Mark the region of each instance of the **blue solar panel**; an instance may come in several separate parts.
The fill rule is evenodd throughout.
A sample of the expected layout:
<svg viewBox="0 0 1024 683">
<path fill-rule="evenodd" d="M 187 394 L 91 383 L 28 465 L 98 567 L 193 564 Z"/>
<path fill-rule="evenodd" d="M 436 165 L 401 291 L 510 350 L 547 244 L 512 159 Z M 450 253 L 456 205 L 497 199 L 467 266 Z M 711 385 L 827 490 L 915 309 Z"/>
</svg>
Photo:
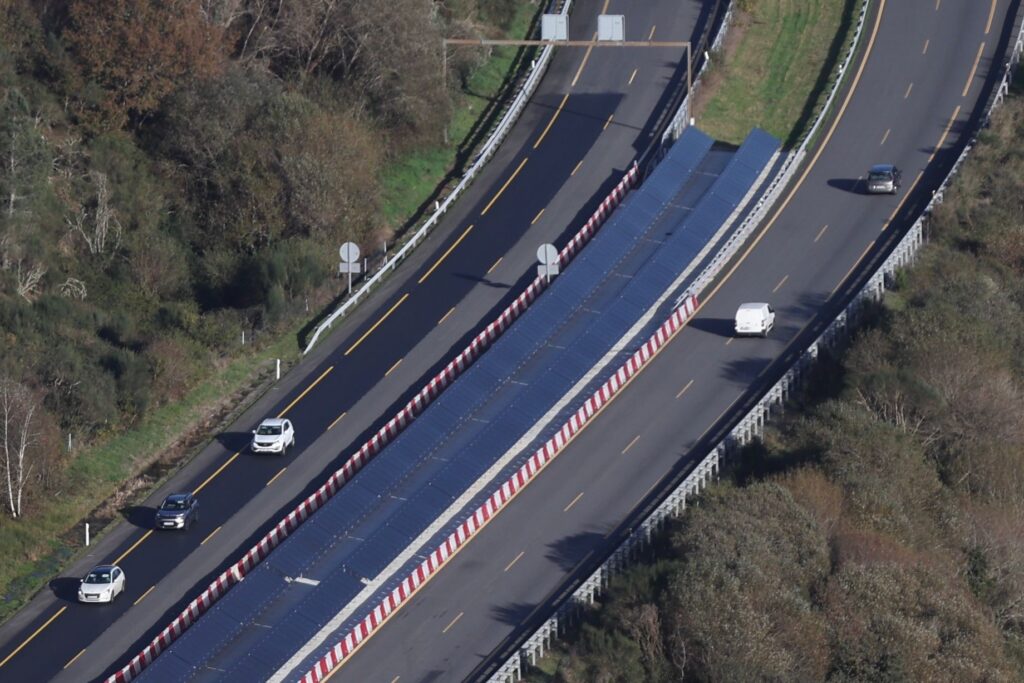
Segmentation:
<svg viewBox="0 0 1024 683">
<path fill-rule="evenodd" d="M 233 681 L 252 674 L 251 664 L 259 661 L 264 671 L 308 641 L 323 624 L 364 589 L 361 579 L 374 579 L 410 542 L 524 435 L 634 325 L 698 253 L 733 210 L 778 147 L 770 136 L 752 134 L 728 162 L 704 134 L 690 127 L 669 151 L 666 158 L 550 287 L 489 350 L 351 482 L 211 610 L 209 623 L 205 617 L 171 648 L 187 651 L 191 661 L 228 668 Z M 273 630 L 258 633 L 258 646 L 236 635 L 239 622 L 248 627 L 263 610 L 276 616 Z M 286 589 L 282 576 L 326 576 L 318 586 L 301 586 L 308 594 Z M 572 412 L 578 400 L 562 410 Z M 558 424 L 545 429 L 549 436 Z"/>
</svg>

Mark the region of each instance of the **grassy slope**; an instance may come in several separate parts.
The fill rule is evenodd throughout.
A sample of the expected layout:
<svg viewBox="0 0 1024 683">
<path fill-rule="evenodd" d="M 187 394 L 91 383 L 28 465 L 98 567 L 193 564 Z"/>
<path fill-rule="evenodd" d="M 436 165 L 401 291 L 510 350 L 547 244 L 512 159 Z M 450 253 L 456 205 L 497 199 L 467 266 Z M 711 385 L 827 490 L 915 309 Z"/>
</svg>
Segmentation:
<svg viewBox="0 0 1024 683">
<path fill-rule="evenodd" d="M 390 224 L 400 223 L 415 212 L 436 190 L 438 179 L 450 170 L 452 165 L 452 147 L 437 147 L 401 158 L 383 172 L 384 200 L 383 213 Z M 517 49 L 510 47 L 494 48 L 488 61 L 473 73 L 462 96 L 454 103 L 451 122 L 448 128 L 449 140 L 463 141 L 470 135 L 495 94 L 501 91 L 507 75 L 515 60 Z M 534 17 L 535 7 L 531 4 L 522 4 L 507 33 L 513 36 L 525 36 Z"/>
<path fill-rule="evenodd" d="M 16 521 L 0 515 L 0 555 L 6 559 L 0 565 L 0 621 L 12 615 L 81 550 L 84 534 L 82 523 L 105 501 L 122 492 L 124 482 L 138 474 L 153 460 L 153 455 L 172 447 L 188 429 L 202 425 L 209 415 L 246 394 L 265 380 L 274 358 L 281 358 L 283 366 L 298 357 L 299 351 L 295 343 L 303 320 L 260 349 L 232 360 L 220 371 L 199 385 L 180 401 L 154 411 L 135 428 L 77 453 L 68 469 L 61 495 L 45 500 L 32 502 L 30 515 Z M 386 187 L 385 215 L 390 223 L 400 223 L 431 195 L 452 166 L 458 144 L 414 154 L 396 161 L 382 180 Z M 471 132 L 488 101 L 501 91 L 516 53 L 512 49 L 495 50 L 491 58 L 474 73 L 468 85 L 468 93 L 460 93 L 454 100 L 454 116 L 449 131 L 450 139 L 460 144 Z M 537 7 L 525 2 L 509 30 L 509 35 L 525 35 Z M 150 479 L 118 507 L 143 496 L 169 474 L 165 471 L 158 481 Z M 93 531 L 96 538 L 97 520 L 93 518 Z"/>
<path fill-rule="evenodd" d="M 761 127 L 791 146 L 813 119 L 813 115 L 826 94 L 841 46 L 847 45 L 849 22 L 843 23 L 844 16 L 854 3 L 834 0 L 762 0 L 752 3 L 749 13 L 739 12 L 726 42 L 725 55 L 714 55 L 704 81 L 705 89 L 698 96 L 695 109 L 698 125 L 716 139 L 739 144 L 754 125 Z"/>
</svg>

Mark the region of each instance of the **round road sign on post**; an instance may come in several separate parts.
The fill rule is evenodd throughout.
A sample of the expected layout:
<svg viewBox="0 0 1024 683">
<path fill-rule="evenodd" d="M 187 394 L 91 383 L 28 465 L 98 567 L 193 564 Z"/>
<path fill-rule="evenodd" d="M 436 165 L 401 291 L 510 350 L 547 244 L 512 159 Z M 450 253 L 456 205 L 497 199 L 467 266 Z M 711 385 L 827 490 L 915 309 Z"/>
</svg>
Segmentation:
<svg viewBox="0 0 1024 683">
<path fill-rule="evenodd" d="M 546 243 L 539 246 L 537 250 L 537 258 L 541 265 L 538 266 L 538 275 L 545 278 L 547 283 L 550 283 L 551 276 L 559 274 L 559 257 L 557 249 L 551 243 Z"/>
<path fill-rule="evenodd" d="M 342 262 L 349 263 L 354 263 L 358 261 L 360 255 L 360 251 L 358 245 L 352 242 L 346 242 L 339 248 L 339 254 Z"/>
<path fill-rule="evenodd" d="M 352 274 L 361 272 L 361 266 L 359 262 L 360 251 L 358 245 L 352 242 L 346 242 L 339 248 L 339 254 L 341 261 L 339 265 L 339 273 L 347 273 L 348 277 L 348 293 L 351 294 L 352 284 Z"/>
</svg>

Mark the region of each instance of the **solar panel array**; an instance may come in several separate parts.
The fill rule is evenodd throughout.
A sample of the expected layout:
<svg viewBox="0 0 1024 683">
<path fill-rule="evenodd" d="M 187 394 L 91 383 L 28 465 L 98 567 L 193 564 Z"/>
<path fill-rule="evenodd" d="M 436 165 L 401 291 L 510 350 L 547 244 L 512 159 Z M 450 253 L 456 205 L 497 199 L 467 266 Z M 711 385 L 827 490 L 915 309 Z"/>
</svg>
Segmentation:
<svg viewBox="0 0 1024 683">
<path fill-rule="evenodd" d="M 277 669 L 351 601 L 501 457 L 627 332 L 695 257 L 740 202 L 779 147 L 775 138 L 755 129 L 736 153 L 712 149 L 712 140 L 695 128 L 688 128 L 645 183 L 632 194 L 570 266 L 505 334 L 404 432 L 143 672 L 144 680 L 257 681 Z M 290 580 L 302 576 L 320 582 L 315 586 Z M 418 556 L 407 561 L 410 568 L 423 560 Z M 322 646 L 304 665 L 323 654 Z M 377 592 L 382 594 L 394 587 L 391 582 Z M 394 580 L 409 574 L 404 566 Z M 351 621 L 361 618 L 361 610 L 354 611 Z"/>
</svg>

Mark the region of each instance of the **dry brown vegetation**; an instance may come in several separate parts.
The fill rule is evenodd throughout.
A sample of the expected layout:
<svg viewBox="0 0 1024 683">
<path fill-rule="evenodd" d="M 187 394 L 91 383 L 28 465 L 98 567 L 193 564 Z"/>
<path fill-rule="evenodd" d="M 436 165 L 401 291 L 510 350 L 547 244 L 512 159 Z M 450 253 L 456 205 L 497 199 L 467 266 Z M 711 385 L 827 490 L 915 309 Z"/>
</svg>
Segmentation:
<svg viewBox="0 0 1024 683">
<path fill-rule="evenodd" d="M 769 433 L 764 444 L 747 450 L 732 480 L 715 487 L 685 514 L 652 558 L 614 583 L 603 608 L 592 612 L 553 663 L 555 674 L 534 676 L 559 681 L 1024 681 L 1024 286 L 1024 204 L 1019 190 L 1024 173 L 1024 101 L 1017 95 L 1000 110 L 930 224 L 931 243 L 841 359 L 823 368 L 806 404 Z"/>
</svg>

